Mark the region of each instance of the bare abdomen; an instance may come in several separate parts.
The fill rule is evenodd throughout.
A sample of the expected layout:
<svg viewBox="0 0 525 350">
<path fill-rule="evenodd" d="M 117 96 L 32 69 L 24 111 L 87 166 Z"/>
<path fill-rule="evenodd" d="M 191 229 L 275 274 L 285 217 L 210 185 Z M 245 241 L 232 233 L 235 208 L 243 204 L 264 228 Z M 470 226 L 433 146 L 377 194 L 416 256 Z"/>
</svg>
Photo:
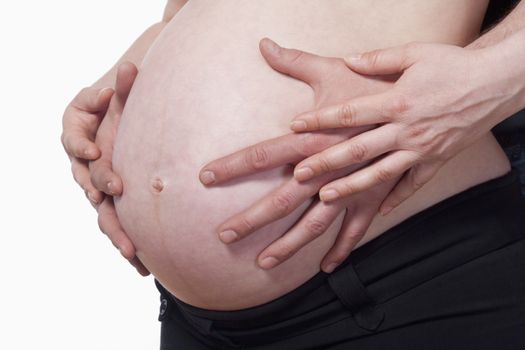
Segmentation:
<svg viewBox="0 0 525 350">
<path fill-rule="evenodd" d="M 307 85 L 280 75 L 269 68 L 258 53 L 258 41 L 267 35 L 285 46 L 293 46 L 325 55 L 341 56 L 351 52 L 410 41 L 411 32 L 394 26 L 387 34 L 374 29 L 376 20 L 365 22 L 362 3 L 351 1 L 290 1 L 241 2 L 219 1 L 212 3 L 194 0 L 189 2 L 159 37 L 144 61 L 121 121 L 114 152 L 114 167 L 124 180 L 124 194 L 116 203 L 119 218 L 138 250 L 138 256 L 161 283 L 179 298 L 190 304 L 204 308 L 228 310 L 249 307 L 269 301 L 295 288 L 319 271 L 319 263 L 337 235 L 342 215 L 326 233 L 279 267 L 265 272 L 256 265 L 256 256 L 272 241 L 284 233 L 306 208 L 307 203 L 287 217 L 232 245 L 225 245 L 218 239 L 216 228 L 228 217 L 242 210 L 291 177 L 290 168 L 283 167 L 216 188 L 204 188 L 198 180 L 199 169 L 209 161 L 259 141 L 288 133 L 289 120 L 296 114 L 313 107 L 313 93 Z M 376 218 L 368 235 L 369 239 L 414 213 L 473 184 L 495 176 L 505 167 L 496 144 L 487 138 L 469 151 L 470 162 L 459 166 L 465 170 L 455 184 L 449 186 L 446 173 L 422 190 L 420 197 L 408 202 L 388 219 Z M 455 32 L 449 29 L 445 36 L 439 28 L 424 33 L 430 41 L 459 42 L 476 30 L 463 25 Z M 468 170 L 485 166 L 485 160 L 478 161 L 476 147 L 501 160 L 480 177 L 478 172 L 469 175 Z M 430 1 L 425 6 L 439 7 L 438 2 Z M 368 22 L 371 29 L 364 36 L 363 31 Z M 349 13 L 356 18 L 348 22 Z"/>
</svg>

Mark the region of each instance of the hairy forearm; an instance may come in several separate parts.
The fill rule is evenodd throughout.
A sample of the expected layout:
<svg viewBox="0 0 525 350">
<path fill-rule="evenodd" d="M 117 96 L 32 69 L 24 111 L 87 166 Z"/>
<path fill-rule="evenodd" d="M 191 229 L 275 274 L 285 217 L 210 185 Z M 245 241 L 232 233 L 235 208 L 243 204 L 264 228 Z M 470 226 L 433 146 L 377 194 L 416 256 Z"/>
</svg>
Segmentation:
<svg viewBox="0 0 525 350">
<path fill-rule="evenodd" d="M 159 22 L 149 27 L 131 46 L 113 66 L 110 70 L 94 83 L 93 87 L 99 88 L 110 87 L 114 87 L 116 79 L 117 68 L 121 62 L 126 61 L 133 62 L 135 66 L 140 67 L 142 61 L 152 44 L 168 23 L 182 7 L 186 4 L 187 0 L 169 0 L 165 9 L 162 21 Z"/>
<path fill-rule="evenodd" d="M 478 49 L 494 45 L 524 28 L 525 28 L 525 1 L 521 1 L 505 18 L 466 47 L 472 49 Z"/>
</svg>

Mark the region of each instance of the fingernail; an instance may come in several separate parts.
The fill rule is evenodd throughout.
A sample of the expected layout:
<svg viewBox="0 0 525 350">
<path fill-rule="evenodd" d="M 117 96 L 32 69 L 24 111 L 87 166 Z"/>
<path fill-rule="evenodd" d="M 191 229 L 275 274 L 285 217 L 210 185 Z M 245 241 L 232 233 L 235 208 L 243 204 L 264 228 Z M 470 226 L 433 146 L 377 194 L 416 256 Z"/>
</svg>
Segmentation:
<svg viewBox="0 0 525 350">
<path fill-rule="evenodd" d="M 314 176 L 314 172 L 313 171 L 310 167 L 302 167 L 295 170 L 294 175 L 295 178 L 299 181 L 304 181 L 309 179 L 313 177 Z"/>
<path fill-rule="evenodd" d="M 94 204 L 98 204 L 98 201 L 96 200 L 94 195 L 90 192 L 88 192 L 88 197 L 90 201 Z"/>
<path fill-rule="evenodd" d="M 307 129 L 307 124 L 305 121 L 299 120 L 300 121 L 295 121 L 291 122 L 290 126 L 292 130 L 297 131 L 303 131 Z"/>
<path fill-rule="evenodd" d="M 323 269 L 325 271 L 323 272 L 329 273 L 333 272 L 338 265 L 337 263 L 331 263 Z"/>
<path fill-rule="evenodd" d="M 91 150 L 90 148 L 86 148 L 84 151 L 84 155 L 86 158 L 90 158 L 91 156 Z"/>
<path fill-rule="evenodd" d="M 279 260 L 274 257 L 270 257 L 267 257 L 262 260 L 259 265 L 263 268 L 266 269 L 270 269 L 274 267 L 278 264 Z"/>
<path fill-rule="evenodd" d="M 332 189 L 328 189 L 328 190 L 321 191 L 319 195 L 320 195 L 320 199 L 323 201 L 329 201 L 334 200 L 340 197 L 340 195 L 336 190 Z"/>
<path fill-rule="evenodd" d="M 201 174 L 200 178 L 201 182 L 205 185 L 209 185 L 214 183 L 216 180 L 216 178 L 214 172 L 210 171 L 205 171 Z"/>
<path fill-rule="evenodd" d="M 279 56 L 281 52 L 281 49 L 279 45 L 278 45 L 273 41 L 269 39 L 267 39 L 267 42 L 268 48 L 274 55 Z"/>
<path fill-rule="evenodd" d="M 349 63 L 353 63 L 357 62 L 361 60 L 362 56 L 361 54 L 353 54 L 349 56 L 344 58 L 345 61 Z"/>
<path fill-rule="evenodd" d="M 231 230 L 225 230 L 227 231 L 220 232 L 219 236 L 220 236 L 221 241 L 225 243 L 229 243 L 233 242 L 238 239 L 238 235 L 235 231 Z"/>
<path fill-rule="evenodd" d="M 391 212 L 393 209 L 393 207 L 385 207 L 380 209 L 380 214 L 384 216 Z"/>
<path fill-rule="evenodd" d="M 110 87 L 106 87 L 106 88 L 101 89 L 98 94 L 97 98 L 99 98 L 100 100 L 101 96 L 102 96 L 108 91 L 112 89 Z"/>
</svg>

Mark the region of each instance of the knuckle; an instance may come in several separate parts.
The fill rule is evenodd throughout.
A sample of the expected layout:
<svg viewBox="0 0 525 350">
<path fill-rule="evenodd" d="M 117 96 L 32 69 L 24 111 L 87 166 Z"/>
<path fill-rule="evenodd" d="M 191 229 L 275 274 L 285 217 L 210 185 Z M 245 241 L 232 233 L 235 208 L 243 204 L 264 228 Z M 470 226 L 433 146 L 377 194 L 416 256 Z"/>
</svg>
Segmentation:
<svg viewBox="0 0 525 350">
<path fill-rule="evenodd" d="M 417 125 L 412 125 L 407 128 L 407 137 L 412 140 L 421 140 L 421 137 L 425 135 L 429 130 L 429 126 L 427 125 L 415 124 Z"/>
<path fill-rule="evenodd" d="M 375 178 L 378 182 L 383 183 L 388 181 L 393 178 L 393 175 L 391 171 L 387 169 L 383 168 L 378 168 L 375 174 Z"/>
<path fill-rule="evenodd" d="M 284 260 L 289 258 L 294 255 L 297 250 L 292 244 L 293 243 L 286 242 L 282 242 L 279 247 L 278 251 L 278 255 L 281 259 L 279 260 Z"/>
<path fill-rule="evenodd" d="M 305 224 L 307 232 L 313 236 L 315 237 L 320 235 L 326 231 L 328 227 L 327 228 L 328 225 L 324 222 L 322 220 L 316 219 L 309 219 Z"/>
<path fill-rule="evenodd" d="M 390 115 L 394 117 L 401 116 L 405 115 L 411 108 L 411 104 L 409 98 L 404 95 L 399 94 L 395 96 L 388 100 L 385 107 L 384 107 L 386 115 Z"/>
<path fill-rule="evenodd" d="M 347 150 L 349 155 L 351 159 L 356 161 L 359 162 L 363 161 L 366 157 L 368 153 L 367 148 L 364 144 L 360 143 L 349 143 L 347 146 Z"/>
<path fill-rule="evenodd" d="M 219 168 L 224 175 L 225 178 L 230 178 L 234 177 L 236 173 L 234 163 L 230 161 L 225 161 Z"/>
<path fill-rule="evenodd" d="M 342 195 L 346 195 L 358 192 L 358 188 L 353 183 L 348 181 L 343 181 L 345 182 L 341 183 L 341 188 L 340 190 Z"/>
<path fill-rule="evenodd" d="M 251 147 L 246 154 L 245 162 L 251 169 L 258 170 L 263 169 L 268 166 L 270 158 L 269 154 L 266 148 L 261 145 Z"/>
<path fill-rule="evenodd" d="M 298 153 L 305 157 L 310 156 L 317 153 L 333 144 L 333 138 L 327 134 L 313 133 L 300 134 L 301 138 L 297 144 L 296 149 Z M 332 140 L 332 142 L 329 141 Z"/>
<path fill-rule="evenodd" d="M 237 232 L 239 233 L 246 232 L 244 233 L 251 232 L 252 232 L 256 230 L 256 226 L 254 224 L 251 219 L 250 219 L 245 216 L 241 216 L 240 220 L 240 224 L 242 228 L 241 232 Z"/>
<path fill-rule="evenodd" d="M 379 63 L 380 59 L 380 52 L 376 50 L 369 52 L 364 54 L 364 58 L 368 63 L 371 67 L 377 67 Z"/>
<path fill-rule="evenodd" d="M 292 64 L 296 64 L 300 62 L 303 58 L 304 56 L 304 52 L 299 50 L 290 50 L 289 53 L 290 53 L 289 58 L 289 62 Z"/>
<path fill-rule="evenodd" d="M 315 144 L 313 134 L 300 134 L 300 138 L 297 142 L 292 144 L 292 146 L 297 153 L 303 157 L 306 157 L 314 153 L 315 153 Z"/>
<path fill-rule="evenodd" d="M 352 127 L 353 125 L 354 120 L 355 112 L 354 106 L 350 103 L 344 103 L 340 108 L 337 117 L 339 124 L 344 127 Z"/>
<path fill-rule="evenodd" d="M 319 167 L 323 172 L 328 172 L 334 170 L 335 166 L 325 157 L 321 155 L 317 159 Z"/>
<path fill-rule="evenodd" d="M 295 200 L 295 195 L 290 192 L 284 192 L 276 194 L 272 197 L 272 204 L 279 214 L 286 214 L 290 212 L 292 208 L 293 204 Z"/>
</svg>

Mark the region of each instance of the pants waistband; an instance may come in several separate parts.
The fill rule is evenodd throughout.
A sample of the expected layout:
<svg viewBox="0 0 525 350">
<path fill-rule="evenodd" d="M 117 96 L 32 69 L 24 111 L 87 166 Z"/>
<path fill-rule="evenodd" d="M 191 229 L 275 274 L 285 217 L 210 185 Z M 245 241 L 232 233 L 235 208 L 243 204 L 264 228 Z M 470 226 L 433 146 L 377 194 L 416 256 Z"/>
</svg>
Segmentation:
<svg viewBox="0 0 525 350">
<path fill-rule="evenodd" d="M 308 315 L 319 322 L 332 322 L 334 317 L 342 317 L 333 308 L 341 304 L 363 330 L 372 331 L 379 329 L 385 316 L 380 305 L 424 282 L 481 256 L 525 238 L 525 198 L 521 195 L 518 169 L 513 168 L 508 174 L 475 186 L 442 201 L 416 214 L 385 232 L 380 236 L 357 249 L 330 275 L 321 271 L 296 289 L 270 302 L 246 309 L 231 311 L 220 311 L 201 309 L 185 303 L 169 293 L 155 280 L 163 301 L 168 299 L 164 314 L 174 312 L 188 321 L 199 336 L 212 338 L 234 347 L 246 341 L 267 341 L 278 333 L 282 335 L 286 325 Z M 280 328 L 271 326 L 282 323 Z"/>
</svg>

